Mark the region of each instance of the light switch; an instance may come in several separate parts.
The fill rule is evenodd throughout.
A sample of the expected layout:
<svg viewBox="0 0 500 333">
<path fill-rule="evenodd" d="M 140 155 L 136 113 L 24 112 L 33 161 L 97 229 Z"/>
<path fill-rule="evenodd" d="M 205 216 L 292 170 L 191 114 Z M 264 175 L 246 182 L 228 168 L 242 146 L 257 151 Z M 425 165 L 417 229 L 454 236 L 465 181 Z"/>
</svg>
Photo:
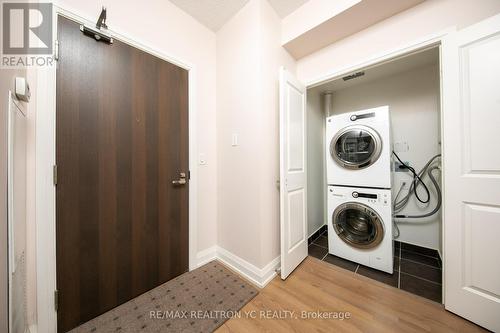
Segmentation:
<svg viewBox="0 0 500 333">
<path fill-rule="evenodd" d="M 200 153 L 199 156 L 199 165 L 206 165 L 207 163 L 206 157 L 204 153 Z"/>
<path fill-rule="evenodd" d="M 231 145 L 234 146 L 238 146 L 238 135 L 237 133 L 233 133 L 232 136 L 232 141 Z"/>
</svg>

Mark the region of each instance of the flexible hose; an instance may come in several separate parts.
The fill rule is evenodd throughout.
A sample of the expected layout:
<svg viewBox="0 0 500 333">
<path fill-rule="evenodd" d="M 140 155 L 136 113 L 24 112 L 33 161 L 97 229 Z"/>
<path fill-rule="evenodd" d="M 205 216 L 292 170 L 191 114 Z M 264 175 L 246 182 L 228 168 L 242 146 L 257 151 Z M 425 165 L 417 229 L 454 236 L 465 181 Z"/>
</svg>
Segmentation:
<svg viewBox="0 0 500 333">
<path fill-rule="evenodd" d="M 395 239 L 399 238 L 400 234 L 400 231 L 398 226 L 396 222 L 395 221 L 394 219 L 393 221 L 393 238 Z"/>
<path fill-rule="evenodd" d="M 431 171 L 438 169 L 439 171 L 439 166 L 433 166 L 427 170 L 427 174 L 428 174 L 430 179 L 436 189 L 437 195 L 437 203 L 434 209 L 431 211 L 427 213 L 419 215 L 395 215 L 395 218 L 423 218 L 431 216 L 438 212 L 442 204 L 442 196 L 441 191 L 439 185 Z"/>
<path fill-rule="evenodd" d="M 412 194 L 416 193 L 416 185 L 417 187 L 419 181 L 421 181 L 421 177 L 426 173 L 429 167 L 435 160 L 441 156 L 440 154 L 437 154 L 430 159 L 418 174 L 418 178 L 414 177 L 414 179 L 407 194 L 400 200 L 399 201 L 395 200 L 394 209 L 394 213 L 400 212 L 408 203 L 410 198 Z M 439 189 L 438 192 L 440 192 Z"/>
<path fill-rule="evenodd" d="M 405 164 L 395 152 L 393 150 L 393 154 L 397 159 L 400 163 L 400 168 L 409 170 L 412 173 L 413 177 L 413 191 L 415 196 L 418 201 L 425 204 L 429 202 L 430 200 L 430 193 L 428 188 L 421 178 L 422 173 L 424 172 L 417 173 L 414 168 L 410 166 Z M 417 190 L 419 185 L 421 185 L 424 189 L 426 193 L 427 199 L 424 200 L 420 198 L 420 197 Z"/>
<path fill-rule="evenodd" d="M 427 191 L 429 202 L 430 198 L 430 195 L 426 187 L 421 178 L 426 172 L 431 180 L 431 181 L 436 189 L 437 195 L 437 203 L 435 207 L 431 212 L 419 215 L 395 215 L 393 221 L 393 236 L 395 240 L 400 237 L 400 230 L 395 219 L 418 218 L 423 218 L 431 216 L 438 212 L 442 204 L 442 194 L 438 183 L 432 173 L 436 169 L 440 169 L 439 166 L 434 166 L 430 167 L 435 160 L 441 156 L 439 153 L 431 158 L 416 176 L 413 168 L 409 171 L 413 170 L 414 178 L 407 194 L 402 199 L 398 201 L 405 184 L 402 184 L 398 191 L 394 200 L 393 209 L 394 214 L 402 210 L 407 205 L 412 194 L 416 195 L 417 199 L 422 202 L 418 197 L 416 190 L 419 181 L 422 183 Z M 394 154 L 398 159 L 402 163 L 398 156 Z"/>
<path fill-rule="evenodd" d="M 394 218 L 393 220 L 393 236 L 395 239 L 399 238 L 400 234 L 400 231 Z M 404 183 L 400 188 L 395 197 L 393 207 L 393 211 L 395 211 L 395 209 L 396 203 L 403 189 L 404 185 Z"/>
</svg>

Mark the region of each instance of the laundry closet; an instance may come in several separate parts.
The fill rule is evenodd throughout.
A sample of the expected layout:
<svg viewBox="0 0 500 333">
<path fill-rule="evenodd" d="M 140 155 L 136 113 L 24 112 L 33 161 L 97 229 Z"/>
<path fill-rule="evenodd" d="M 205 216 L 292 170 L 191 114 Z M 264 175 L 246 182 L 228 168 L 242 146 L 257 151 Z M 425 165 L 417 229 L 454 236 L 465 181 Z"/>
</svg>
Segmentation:
<svg viewBox="0 0 500 333">
<path fill-rule="evenodd" d="M 442 252 L 441 189 L 441 158 L 440 63 L 439 46 L 421 50 L 366 68 L 362 68 L 344 76 L 307 89 L 307 205 L 309 254 L 357 272 L 372 269 L 385 272 L 388 284 L 405 289 L 401 282 L 413 285 L 415 290 L 407 290 L 441 302 L 441 256 Z M 412 276 L 420 269 L 428 270 L 428 276 Z M 429 284 L 433 292 L 418 287 L 421 282 Z M 368 270 L 366 276 L 377 275 Z M 408 272 L 398 273 L 406 268 Z"/>
</svg>

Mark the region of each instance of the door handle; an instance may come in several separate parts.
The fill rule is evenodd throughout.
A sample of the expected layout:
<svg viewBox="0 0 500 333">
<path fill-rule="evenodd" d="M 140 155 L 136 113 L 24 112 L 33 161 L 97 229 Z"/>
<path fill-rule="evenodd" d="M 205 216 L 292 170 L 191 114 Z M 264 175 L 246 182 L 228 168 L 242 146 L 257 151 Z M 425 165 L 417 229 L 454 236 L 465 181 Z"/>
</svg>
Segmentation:
<svg viewBox="0 0 500 333">
<path fill-rule="evenodd" d="M 174 180 L 173 179 L 172 184 L 177 186 L 178 185 L 185 185 L 186 183 L 186 173 L 182 172 L 179 174 L 179 178 L 178 180 Z"/>
</svg>

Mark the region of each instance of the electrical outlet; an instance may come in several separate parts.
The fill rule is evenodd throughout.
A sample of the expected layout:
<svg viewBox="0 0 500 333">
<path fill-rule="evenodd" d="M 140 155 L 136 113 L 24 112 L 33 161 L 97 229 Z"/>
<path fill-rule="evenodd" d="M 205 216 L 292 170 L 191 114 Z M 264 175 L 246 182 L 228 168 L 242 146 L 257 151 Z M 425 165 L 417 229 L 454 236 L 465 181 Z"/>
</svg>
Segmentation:
<svg viewBox="0 0 500 333">
<path fill-rule="evenodd" d="M 409 170 L 402 165 L 399 161 L 395 161 L 395 172 L 408 172 Z M 409 166 L 410 166 L 410 163 L 408 161 L 404 161 L 404 165 Z"/>
</svg>

